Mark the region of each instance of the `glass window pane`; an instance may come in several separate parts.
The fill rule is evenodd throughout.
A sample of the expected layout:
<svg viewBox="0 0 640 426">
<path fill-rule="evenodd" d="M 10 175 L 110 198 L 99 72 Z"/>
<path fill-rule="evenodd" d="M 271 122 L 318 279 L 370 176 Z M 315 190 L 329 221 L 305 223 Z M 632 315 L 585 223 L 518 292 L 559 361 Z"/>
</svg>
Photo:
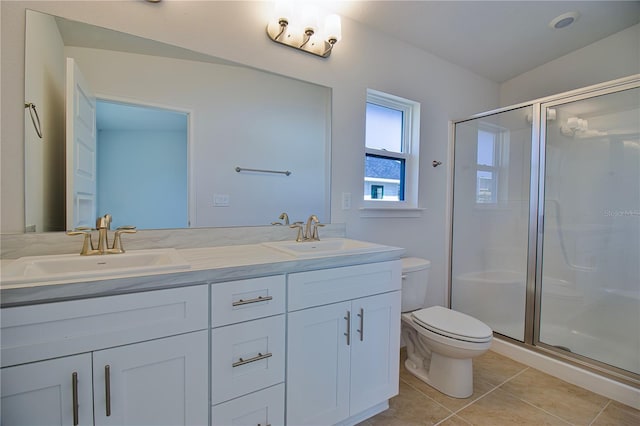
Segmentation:
<svg viewBox="0 0 640 426">
<path fill-rule="evenodd" d="M 369 155 L 365 155 L 365 176 L 364 199 L 400 201 L 404 199 L 404 174 L 405 160 Z"/>
<path fill-rule="evenodd" d="M 495 134 L 487 131 L 478 130 L 477 158 L 477 163 L 480 165 L 494 166 L 495 152 Z"/>
<path fill-rule="evenodd" d="M 403 111 L 377 105 L 370 103 L 366 103 L 366 147 L 368 148 L 398 152 L 403 152 L 403 146 L 402 142 L 403 132 Z"/>
</svg>

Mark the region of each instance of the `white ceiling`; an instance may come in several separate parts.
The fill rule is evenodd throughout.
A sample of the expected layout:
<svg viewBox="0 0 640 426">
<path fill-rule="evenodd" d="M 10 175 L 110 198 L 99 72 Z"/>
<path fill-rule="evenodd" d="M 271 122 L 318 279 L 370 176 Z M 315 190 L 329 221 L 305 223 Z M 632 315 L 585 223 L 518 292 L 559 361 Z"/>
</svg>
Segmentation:
<svg viewBox="0 0 640 426">
<path fill-rule="evenodd" d="M 327 1 L 324 6 L 342 15 L 434 54 L 450 62 L 461 66 L 498 83 L 505 81 L 640 22 L 640 1 L 520 1 L 398 1 Z M 573 25 L 562 29 L 550 29 L 547 24 L 557 16 L 570 11 L 578 11 L 580 16 Z"/>
</svg>

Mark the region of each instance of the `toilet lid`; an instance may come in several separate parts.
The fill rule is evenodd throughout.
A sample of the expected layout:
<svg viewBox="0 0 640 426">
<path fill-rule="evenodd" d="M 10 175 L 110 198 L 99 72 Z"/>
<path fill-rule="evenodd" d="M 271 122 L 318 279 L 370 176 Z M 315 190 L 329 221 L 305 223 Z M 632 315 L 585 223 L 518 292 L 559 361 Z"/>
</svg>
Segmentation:
<svg viewBox="0 0 640 426">
<path fill-rule="evenodd" d="M 419 310 L 412 313 L 413 318 L 417 324 L 433 332 L 449 337 L 460 340 L 474 342 L 486 342 L 491 339 L 493 333 L 490 327 L 475 318 L 462 313 L 439 306 L 435 306 L 428 308 Z"/>
</svg>

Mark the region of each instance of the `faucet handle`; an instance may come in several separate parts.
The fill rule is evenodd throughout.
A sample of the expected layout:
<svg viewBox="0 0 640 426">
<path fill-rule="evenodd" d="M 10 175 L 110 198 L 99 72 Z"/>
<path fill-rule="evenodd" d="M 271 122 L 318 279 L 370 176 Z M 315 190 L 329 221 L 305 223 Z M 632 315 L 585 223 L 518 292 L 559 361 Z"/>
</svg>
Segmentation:
<svg viewBox="0 0 640 426">
<path fill-rule="evenodd" d="M 70 231 L 67 231 L 67 234 L 70 235 L 80 235 L 94 230 L 94 229 L 87 226 L 79 226 Z"/>
<path fill-rule="evenodd" d="M 312 235 L 311 239 L 316 241 L 320 241 L 318 229 L 320 227 L 324 227 L 325 225 L 326 224 L 316 223 L 313 227 Z"/>
<path fill-rule="evenodd" d="M 65 232 L 70 236 L 80 235 L 84 235 L 83 244 L 80 255 L 87 255 L 94 251 L 93 243 L 92 242 L 91 233 L 92 229 L 88 227 L 78 227 L 73 230 Z"/>
<path fill-rule="evenodd" d="M 121 238 L 121 234 L 126 233 L 136 233 L 137 231 L 136 226 L 126 225 L 125 226 L 121 226 L 116 229 L 114 236 L 113 246 L 109 251 L 112 253 L 124 253 L 125 251 L 122 244 Z"/>
<path fill-rule="evenodd" d="M 290 228 L 294 229 L 296 228 L 298 229 L 297 234 L 296 241 L 299 242 L 304 241 L 303 230 L 303 222 L 294 222 L 291 226 L 290 224 Z"/>
</svg>

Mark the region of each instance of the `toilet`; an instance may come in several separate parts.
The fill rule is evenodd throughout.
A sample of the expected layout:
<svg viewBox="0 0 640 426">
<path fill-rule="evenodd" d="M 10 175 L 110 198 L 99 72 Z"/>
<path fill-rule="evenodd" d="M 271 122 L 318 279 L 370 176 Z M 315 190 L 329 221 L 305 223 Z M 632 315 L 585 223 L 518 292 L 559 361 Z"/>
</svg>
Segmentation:
<svg viewBox="0 0 640 426">
<path fill-rule="evenodd" d="M 491 328 L 477 319 L 463 313 L 439 306 L 425 308 L 430 264 L 428 260 L 416 258 L 402 258 L 402 339 L 407 348 L 407 359 L 404 365 L 408 371 L 440 392 L 455 398 L 467 398 L 473 394 L 473 378 L 472 359 L 484 353 L 490 348 L 493 334 Z"/>
</svg>

